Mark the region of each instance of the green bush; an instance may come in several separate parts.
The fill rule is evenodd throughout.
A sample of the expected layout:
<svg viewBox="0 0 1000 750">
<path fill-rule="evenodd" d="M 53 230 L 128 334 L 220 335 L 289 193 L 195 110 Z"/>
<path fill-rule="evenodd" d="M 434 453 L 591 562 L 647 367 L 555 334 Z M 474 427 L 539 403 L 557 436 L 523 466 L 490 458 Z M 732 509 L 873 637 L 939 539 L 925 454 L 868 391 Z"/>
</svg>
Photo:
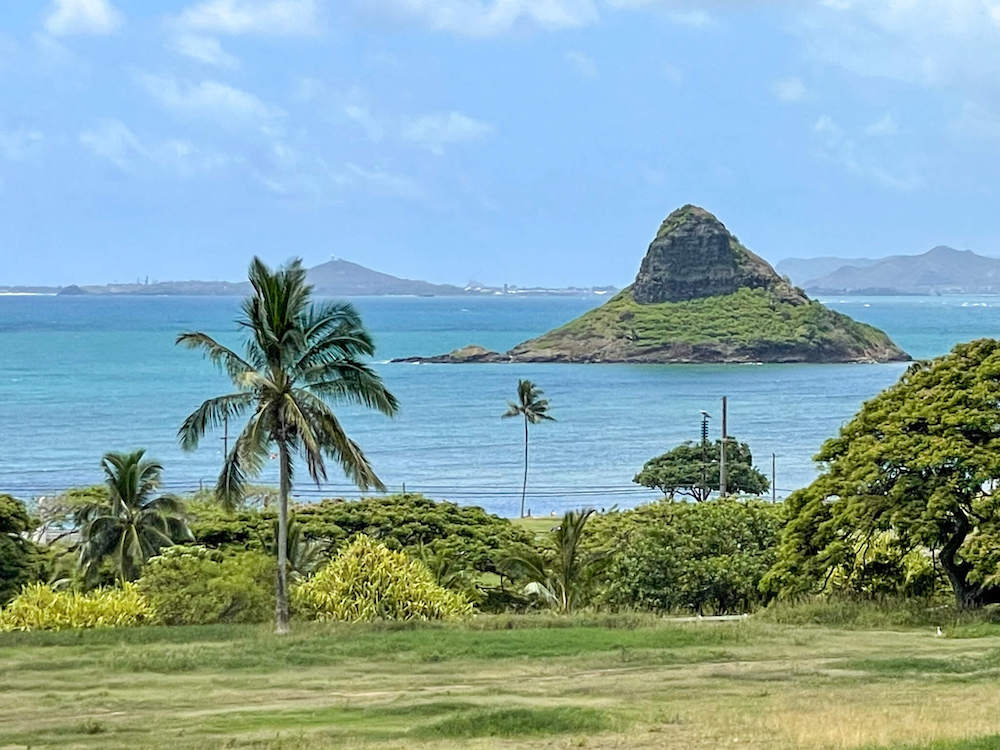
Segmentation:
<svg viewBox="0 0 1000 750">
<path fill-rule="evenodd" d="M 664 500 L 626 511 L 594 517 L 589 544 L 610 550 L 611 556 L 606 572 L 601 600 L 614 608 L 723 613 L 745 612 L 765 602 L 758 588 L 760 581 L 775 560 L 777 540 L 783 518 L 783 506 L 758 500 L 727 498 L 701 503 L 692 503 Z"/>
<path fill-rule="evenodd" d="M 472 613 L 473 607 L 463 596 L 440 586 L 426 566 L 402 552 L 390 550 L 386 545 L 360 534 L 335 558 L 314 576 L 292 590 L 293 606 L 298 613 L 323 621 L 369 622 L 379 620 L 430 620 L 459 618 Z"/>
<path fill-rule="evenodd" d="M 30 530 L 32 525 L 25 507 L 20 501 L 7 494 L 0 494 L 0 606 L 9 601 L 27 584 L 39 578 L 45 566 L 40 549 L 23 535 Z"/>
<path fill-rule="evenodd" d="M 470 568 L 481 573 L 498 573 L 496 562 L 514 545 L 531 543 L 531 535 L 508 520 L 488 513 L 481 508 L 436 501 L 418 494 L 367 497 L 356 501 L 327 499 L 317 503 L 295 505 L 293 517 L 305 540 L 323 542 L 334 552 L 359 533 L 377 539 L 391 549 L 404 550 L 413 556 L 444 555 L 452 561 L 449 569 Z M 212 548 L 265 550 L 273 548 L 274 510 L 242 510 L 228 514 L 213 503 L 189 502 L 187 508 L 190 518 L 189 525 L 198 543 Z"/>
<path fill-rule="evenodd" d="M 275 562 L 263 553 L 247 552 L 229 555 L 201 547 L 176 546 L 167 549 L 159 556 L 151 559 L 138 583 L 139 589 L 151 606 L 154 621 L 169 625 L 261 622 L 268 618 L 273 607 Z"/>
<path fill-rule="evenodd" d="M 126 627 L 139 625 L 151 621 L 152 608 L 134 584 L 127 583 L 117 588 L 100 588 L 87 593 L 72 591 L 54 591 L 50 586 L 40 583 L 33 583 L 26 586 L 0 613 L 0 631 L 56 630 L 107 627 Z"/>
</svg>

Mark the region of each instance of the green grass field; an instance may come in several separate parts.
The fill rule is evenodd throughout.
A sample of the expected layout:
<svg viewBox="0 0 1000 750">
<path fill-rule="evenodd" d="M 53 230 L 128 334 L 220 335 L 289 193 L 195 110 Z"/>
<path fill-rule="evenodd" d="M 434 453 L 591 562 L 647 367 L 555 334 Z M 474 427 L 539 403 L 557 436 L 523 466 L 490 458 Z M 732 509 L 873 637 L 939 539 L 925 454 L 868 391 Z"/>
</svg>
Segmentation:
<svg viewBox="0 0 1000 750">
<path fill-rule="evenodd" d="M 510 617 L 482 617 L 466 625 L 398 627 L 297 624 L 291 637 L 277 638 L 264 626 L 218 626 L 0 635 L 0 747 L 173 748 L 314 748 L 318 747 L 471 748 L 495 746 L 500 738 L 510 747 L 713 748 L 933 748 L 944 750 L 1000 747 L 1000 629 L 978 627 L 975 638 L 936 638 L 930 628 L 893 632 L 835 630 L 751 622 L 676 624 L 645 617 Z"/>
</svg>

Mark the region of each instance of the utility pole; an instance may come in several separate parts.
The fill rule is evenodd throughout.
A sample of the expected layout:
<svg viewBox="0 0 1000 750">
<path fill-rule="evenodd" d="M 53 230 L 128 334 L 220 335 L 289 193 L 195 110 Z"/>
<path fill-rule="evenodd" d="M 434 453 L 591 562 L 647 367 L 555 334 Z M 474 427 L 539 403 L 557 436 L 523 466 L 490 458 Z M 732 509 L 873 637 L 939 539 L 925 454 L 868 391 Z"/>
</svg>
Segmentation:
<svg viewBox="0 0 1000 750">
<path fill-rule="evenodd" d="M 224 445 L 224 458 L 228 456 L 228 415 L 224 415 L 224 434 L 222 438 Z"/>
<path fill-rule="evenodd" d="M 720 453 L 719 475 L 720 497 L 726 497 L 728 493 L 728 476 L 726 460 L 727 434 L 727 396 L 722 396 L 722 410 L 721 427 L 722 437 Z"/>
<path fill-rule="evenodd" d="M 701 429 L 702 465 L 702 488 L 706 495 L 705 500 L 710 495 L 710 491 L 708 487 L 708 475 L 707 471 L 708 457 L 708 436 L 709 432 L 708 423 L 711 417 L 704 409 L 700 412 L 702 416 Z"/>
<path fill-rule="evenodd" d="M 776 454 L 772 451 L 772 466 L 771 479 L 772 497 L 772 501 L 775 502 L 776 500 Z"/>
</svg>

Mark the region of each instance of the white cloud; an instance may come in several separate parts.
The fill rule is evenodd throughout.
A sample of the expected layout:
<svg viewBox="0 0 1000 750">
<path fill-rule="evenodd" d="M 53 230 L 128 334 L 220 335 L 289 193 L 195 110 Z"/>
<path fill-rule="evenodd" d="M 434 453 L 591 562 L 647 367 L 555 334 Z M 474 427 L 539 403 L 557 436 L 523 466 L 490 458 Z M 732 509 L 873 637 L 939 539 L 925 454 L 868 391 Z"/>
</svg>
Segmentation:
<svg viewBox="0 0 1000 750">
<path fill-rule="evenodd" d="M 134 133 L 123 123 L 117 120 L 105 120 L 94 128 L 81 132 L 79 136 L 80 143 L 94 154 L 111 162 L 120 169 L 124 171 L 130 171 L 137 159 L 145 157 L 145 151 Z"/>
<path fill-rule="evenodd" d="M 1000 140 L 1000 115 L 996 111 L 981 104 L 969 101 L 964 103 L 960 113 L 951 124 L 951 130 L 961 138 L 968 138 L 979 140 L 993 141 Z"/>
<path fill-rule="evenodd" d="M 896 135 L 899 131 L 899 126 L 895 119 L 892 115 L 887 113 L 882 117 L 866 127 L 865 133 L 870 136 L 891 136 Z"/>
<path fill-rule="evenodd" d="M 346 173 L 342 175 L 340 181 L 349 184 L 359 182 L 378 193 L 410 199 L 418 199 L 424 197 L 424 192 L 421 186 L 414 180 L 406 176 L 389 172 L 379 168 L 365 168 L 353 163 L 346 163 Z"/>
<path fill-rule="evenodd" d="M 565 58 L 570 65 L 581 75 L 588 78 L 596 78 L 598 75 L 598 68 L 596 62 L 589 56 L 579 51 L 571 50 L 566 53 Z"/>
<path fill-rule="evenodd" d="M 22 161 L 35 154 L 44 140 L 44 136 L 41 131 L 34 129 L 19 128 L 12 130 L 0 130 L 0 157 L 10 161 Z"/>
<path fill-rule="evenodd" d="M 922 178 L 911 171 L 907 174 L 891 171 L 882 166 L 876 156 L 862 149 L 854 138 L 830 116 L 824 114 L 814 123 L 813 130 L 819 140 L 821 156 L 835 163 L 850 173 L 889 189 L 908 192 L 920 188 L 924 184 Z"/>
<path fill-rule="evenodd" d="M 222 123 L 272 120 L 282 114 L 280 110 L 266 104 L 253 94 L 214 80 L 205 80 L 198 83 L 184 83 L 171 77 L 140 73 L 138 80 L 151 96 L 167 109 L 188 116 L 207 118 Z"/>
<path fill-rule="evenodd" d="M 789 77 L 775 82 L 772 87 L 772 94 L 780 101 L 789 103 L 800 101 L 807 97 L 808 92 L 804 83 L 797 77 Z"/>
<path fill-rule="evenodd" d="M 455 111 L 425 115 L 413 119 L 404 125 L 402 133 L 403 138 L 419 145 L 437 155 L 443 154 L 445 146 L 452 144 L 479 140 L 490 134 L 493 129 L 489 124 Z"/>
<path fill-rule="evenodd" d="M 122 15 L 108 0 L 54 0 L 50 11 L 45 20 L 45 28 L 50 34 L 57 35 L 88 34 L 103 35 L 113 33 L 122 23 Z"/>
<path fill-rule="evenodd" d="M 169 41 L 168 46 L 171 50 L 181 55 L 205 64 L 226 69 L 234 69 L 239 67 L 239 59 L 226 52 L 217 38 L 193 34 L 182 34 Z"/>
<path fill-rule="evenodd" d="M 689 10 L 679 10 L 668 13 L 668 16 L 674 23 L 695 28 L 702 28 L 713 24 L 715 19 L 707 12 L 701 9 L 691 9 Z"/>
<path fill-rule="evenodd" d="M 359 125 L 365 132 L 368 138 L 374 142 L 378 142 L 382 140 L 385 130 L 382 124 L 371 112 L 368 107 L 358 104 L 347 104 L 344 108 L 344 114 L 352 121 Z"/>
<path fill-rule="evenodd" d="M 225 154 L 200 148 L 186 140 L 172 139 L 146 144 L 129 128 L 119 120 L 107 118 L 94 127 L 80 133 L 79 140 L 83 146 L 95 155 L 110 162 L 123 172 L 133 172 L 148 164 L 177 173 L 182 176 L 191 176 L 224 167 L 237 161 Z"/>
<path fill-rule="evenodd" d="M 174 21 L 177 25 L 190 30 L 210 33 L 233 34 L 290 35 L 309 35 L 317 33 L 320 28 L 318 0 L 206 0 L 182 11 Z"/>
<path fill-rule="evenodd" d="M 595 0 L 367 0 L 363 4 L 357 0 L 367 14 L 391 17 L 396 20 L 415 20 L 434 30 L 451 32 L 469 36 L 491 36 L 507 32 L 522 26 L 547 30 L 584 26 L 598 20 L 598 11 Z"/>
<path fill-rule="evenodd" d="M 1000 27 L 997 23 L 1000 5 L 994 0 L 893 0 L 889 2 L 873 2 L 869 0 L 825 0 L 817 4 L 804 4 L 795 26 L 810 55 L 824 62 L 866 77 L 885 77 L 928 86 L 947 87 L 958 85 L 975 89 L 991 83 L 1000 72 Z"/>
</svg>

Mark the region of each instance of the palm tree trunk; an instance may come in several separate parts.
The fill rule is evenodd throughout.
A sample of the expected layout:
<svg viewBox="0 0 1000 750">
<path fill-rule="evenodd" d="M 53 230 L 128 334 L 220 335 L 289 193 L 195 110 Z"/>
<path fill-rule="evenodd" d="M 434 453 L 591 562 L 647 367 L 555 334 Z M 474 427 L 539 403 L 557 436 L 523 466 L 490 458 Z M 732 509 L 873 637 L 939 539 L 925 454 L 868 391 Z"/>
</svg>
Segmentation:
<svg viewBox="0 0 1000 750">
<path fill-rule="evenodd" d="M 283 441 L 279 441 L 280 468 L 280 484 L 278 518 L 276 603 L 276 633 L 280 635 L 289 633 L 289 614 L 287 578 L 288 503 L 290 488 L 290 471 L 288 445 Z"/>
<path fill-rule="evenodd" d="M 526 487 L 528 471 L 528 421 L 527 416 L 525 416 L 524 425 L 524 467 L 522 491 L 520 518 L 525 518 L 525 509 Z"/>
</svg>

